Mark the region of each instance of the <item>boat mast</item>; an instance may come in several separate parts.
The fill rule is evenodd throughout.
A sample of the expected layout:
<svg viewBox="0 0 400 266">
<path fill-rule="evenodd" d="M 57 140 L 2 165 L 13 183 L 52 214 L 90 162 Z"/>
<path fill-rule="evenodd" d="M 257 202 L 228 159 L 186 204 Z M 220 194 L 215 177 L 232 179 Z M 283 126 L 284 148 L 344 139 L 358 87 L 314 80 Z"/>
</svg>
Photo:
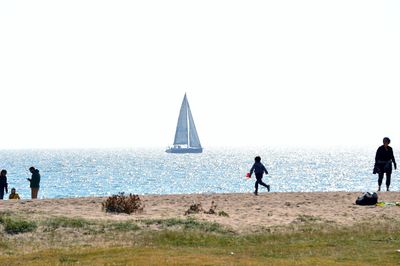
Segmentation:
<svg viewBox="0 0 400 266">
<path fill-rule="evenodd" d="M 188 134 L 188 139 L 187 144 L 188 142 L 188 149 L 191 146 L 190 143 L 191 145 L 190 140 L 190 127 L 189 118 L 190 120 L 189 115 L 189 106 L 188 101 L 186 98 L 186 112 L 187 122 L 186 120 L 187 124 L 188 133 L 187 136 Z M 187 99 L 186 94 L 185 92 L 185 96 Z"/>
</svg>

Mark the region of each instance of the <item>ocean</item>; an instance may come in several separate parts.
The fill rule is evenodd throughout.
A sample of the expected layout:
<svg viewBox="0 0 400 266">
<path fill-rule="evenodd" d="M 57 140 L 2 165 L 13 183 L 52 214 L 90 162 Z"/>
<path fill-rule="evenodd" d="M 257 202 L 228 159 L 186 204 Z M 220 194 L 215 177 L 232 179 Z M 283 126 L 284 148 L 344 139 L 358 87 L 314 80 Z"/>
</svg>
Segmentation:
<svg viewBox="0 0 400 266">
<path fill-rule="evenodd" d="M 271 192 L 355 191 L 373 191 L 377 189 L 377 176 L 372 174 L 376 147 L 368 149 L 357 148 L 339 149 L 270 148 L 256 149 L 205 149 L 202 154 L 166 154 L 162 148 L 156 149 L 76 150 L 0 150 L 0 168 L 7 170 L 9 189 L 15 187 L 22 198 L 30 198 L 29 182 L 25 179 L 30 177 L 29 166 L 35 166 L 41 172 L 41 186 L 38 198 L 53 198 L 97 196 L 106 196 L 121 192 L 139 194 L 221 193 L 244 192 L 253 192 L 255 179 L 246 179 L 245 175 L 251 167 L 256 155 L 260 155 L 270 174 L 264 177 L 264 182 L 271 185 Z M 397 170 L 392 175 L 392 190 L 396 191 L 399 185 Z M 265 188 L 261 187 L 259 192 L 265 192 Z"/>
</svg>

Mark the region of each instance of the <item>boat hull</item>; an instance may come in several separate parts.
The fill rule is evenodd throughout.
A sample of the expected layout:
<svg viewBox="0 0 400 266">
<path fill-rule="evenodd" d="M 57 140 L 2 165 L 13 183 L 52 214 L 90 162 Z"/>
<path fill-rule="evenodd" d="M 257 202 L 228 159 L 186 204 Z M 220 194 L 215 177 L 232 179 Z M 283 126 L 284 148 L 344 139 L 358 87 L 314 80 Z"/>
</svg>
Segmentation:
<svg viewBox="0 0 400 266">
<path fill-rule="evenodd" d="M 187 153 L 202 153 L 203 149 L 201 148 L 178 148 L 172 147 L 174 148 L 170 148 L 165 151 L 165 152 L 170 153 L 176 153 L 180 154 Z"/>
</svg>

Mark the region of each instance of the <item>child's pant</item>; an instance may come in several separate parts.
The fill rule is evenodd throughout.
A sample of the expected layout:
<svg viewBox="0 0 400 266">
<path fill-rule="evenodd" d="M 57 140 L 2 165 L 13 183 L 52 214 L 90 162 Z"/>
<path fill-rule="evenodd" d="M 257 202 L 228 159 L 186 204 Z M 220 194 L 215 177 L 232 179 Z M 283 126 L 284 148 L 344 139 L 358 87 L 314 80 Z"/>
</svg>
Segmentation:
<svg viewBox="0 0 400 266">
<path fill-rule="evenodd" d="M 267 187 L 267 186 L 262 180 L 263 175 L 262 173 L 260 174 L 256 174 L 255 190 L 256 193 L 258 193 L 258 186 L 259 184 L 265 187 Z"/>
</svg>

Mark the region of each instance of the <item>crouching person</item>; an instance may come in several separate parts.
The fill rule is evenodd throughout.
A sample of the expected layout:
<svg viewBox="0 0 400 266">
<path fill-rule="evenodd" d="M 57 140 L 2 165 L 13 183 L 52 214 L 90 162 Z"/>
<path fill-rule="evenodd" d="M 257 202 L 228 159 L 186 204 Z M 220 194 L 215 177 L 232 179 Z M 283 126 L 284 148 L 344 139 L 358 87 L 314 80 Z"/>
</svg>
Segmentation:
<svg viewBox="0 0 400 266">
<path fill-rule="evenodd" d="M 17 192 L 16 194 L 16 189 L 14 188 L 11 189 L 11 194 L 9 196 L 10 201 L 11 199 L 15 199 L 19 200 L 20 198 L 19 194 Z"/>
</svg>

